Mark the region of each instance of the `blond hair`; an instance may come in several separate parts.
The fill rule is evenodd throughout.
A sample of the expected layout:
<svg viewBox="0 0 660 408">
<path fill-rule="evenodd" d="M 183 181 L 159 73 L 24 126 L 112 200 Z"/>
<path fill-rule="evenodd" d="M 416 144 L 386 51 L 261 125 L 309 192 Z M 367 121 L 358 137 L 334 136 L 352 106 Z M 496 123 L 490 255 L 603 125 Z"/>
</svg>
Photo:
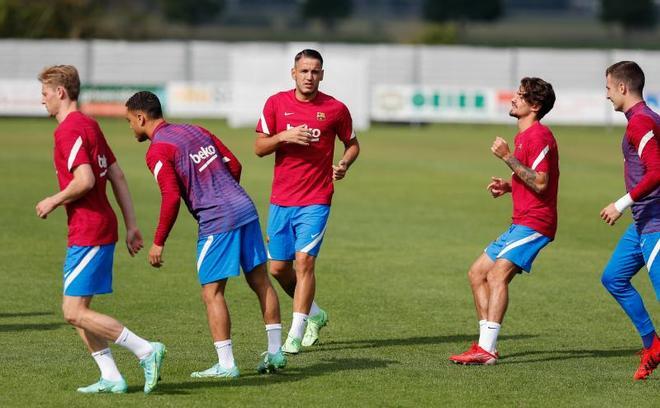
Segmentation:
<svg viewBox="0 0 660 408">
<path fill-rule="evenodd" d="M 69 98 L 74 101 L 77 101 L 80 91 L 80 78 L 77 69 L 71 65 L 54 65 L 43 69 L 37 78 L 41 83 L 52 86 L 62 86 L 66 91 Z"/>
</svg>

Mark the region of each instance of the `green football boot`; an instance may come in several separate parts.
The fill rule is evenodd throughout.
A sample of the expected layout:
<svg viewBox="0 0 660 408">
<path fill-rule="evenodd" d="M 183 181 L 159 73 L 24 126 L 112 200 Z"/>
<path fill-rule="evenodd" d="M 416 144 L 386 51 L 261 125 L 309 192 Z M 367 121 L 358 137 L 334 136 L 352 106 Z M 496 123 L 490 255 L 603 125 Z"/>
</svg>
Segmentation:
<svg viewBox="0 0 660 408">
<path fill-rule="evenodd" d="M 319 333 L 321 329 L 327 325 L 329 321 L 327 313 L 322 309 L 320 309 L 319 313 L 315 315 L 308 318 L 307 325 L 304 336 L 302 340 L 302 346 L 307 347 L 311 346 L 318 343 L 319 339 Z"/>
<path fill-rule="evenodd" d="M 151 342 L 154 351 L 146 357 L 140 360 L 140 365 L 144 370 L 145 383 L 144 388 L 144 393 L 149 393 L 154 390 L 160 378 L 160 377 L 163 360 L 166 354 L 166 347 L 161 343 L 155 342 Z"/>
<path fill-rule="evenodd" d="M 238 369 L 236 365 L 228 369 L 223 368 L 218 362 L 215 365 L 208 369 L 201 371 L 191 373 L 191 378 L 238 378 L 240 374 Z"/>
<path fill-rule="evenodd" d="M 98 382 L 85 387 L 81 387 L 77 389 L 77 393 L 78 392 L 86 394 L 107 393 L 112 393 L 119 394 L 127 392 L 127 383 L 123 378 L 119 381 L 111 381 L 101 378 Z"/>
<path fill-rule="evenodd" d="M 272 354 L 267 352 L 262 353 L 262 359 L 257 367 L 257 371 L 261 374 L 270 373 L 275 373 L 277 369 L 282 369 L 286 366 L 287 362 L 286 355 L 283 353 L 281 347 L 276 353 Z"/>
<path fill-rule="evenodd" d="M 290 336 L 287 336 L 287 338 L 283 346 L 281 347 L 281 351 L 282 351 L 287 354 L 298 354 L 301 350 L 301 339 L 297 338 L 294 338 Z"/>
</svg>

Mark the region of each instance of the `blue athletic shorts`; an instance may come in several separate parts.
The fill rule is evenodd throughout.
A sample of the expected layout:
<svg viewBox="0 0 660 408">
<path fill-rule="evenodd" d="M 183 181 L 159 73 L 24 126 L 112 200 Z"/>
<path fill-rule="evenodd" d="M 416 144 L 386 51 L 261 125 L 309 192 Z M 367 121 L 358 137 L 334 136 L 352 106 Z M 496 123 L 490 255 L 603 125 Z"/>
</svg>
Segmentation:
<svg viewBox="0 0 660 408">
<path fill-rule="evenodd" d="M 66 258 L 63 269 L 63 293 L 67 296 L 90 296 L 100 294 L 112 293 L 112 272 L 115 243 L 98 246 L 71 246 L 67 248 Z"/>
<path fill-rule="evenodd" d="M 633 222 L 628 228 L 621 238 L 615 249 L 607 266 L 605 271 L 612 271 L 621 276 L 627 276 L 630 280 L 645 264 L 649 273 L 649 276 L 655 291 L 657 300 L 660 302 L 660 232 L 639 235 Z"/>
<path fill-rule="evenodd" d="M 267 230 L 269 258 L 273 260 L 287 261 L 294 260 L 296 252 L 303 252 L 315 257 L 318 256 L 325 232 L 330 210 L 330 205 L 315 205 L 286 207 L 270 204 L 268 224 Z"/>
<path fill-rule="evenodd" d="M 494 261 L 501 258 L 506 259 L 527 272 L 531 272 L 532 263 L 541 249 L 549 243 L 551 239 L 528 227 L 520 225 L 512 224 L 508 230 L 501 235 L 485 249 L 485 253 Z"/>
<path fill-rule="evenodd" d="M 228 232 L 200 237 L 197 244 L 197 267 L 199 282 L 203 285 L 231 277 L 240 275 L 239 265 L 245 273 L 249 273 L 256 267 L 266 262 L 267 258 L 260 226 L 258 218 L 249 223 Z"/>
</svg>

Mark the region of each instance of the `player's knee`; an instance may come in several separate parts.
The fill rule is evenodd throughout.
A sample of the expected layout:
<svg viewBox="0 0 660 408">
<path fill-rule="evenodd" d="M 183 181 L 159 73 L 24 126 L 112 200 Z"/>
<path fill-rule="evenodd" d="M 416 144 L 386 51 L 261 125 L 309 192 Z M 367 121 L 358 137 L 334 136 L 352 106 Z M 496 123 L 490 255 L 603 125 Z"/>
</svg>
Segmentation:
<svg viewBox="0 0 660 408">
<path fill-rule="evenodd" d="M 486 274 L 485 274 L 477 269 L 478 268 L 471 267 L 468 271 L 467 275 L 470 282 L 474 284 L 477 283 L 481 283 L 486 280 Z"/>
<path fill-rule="evenodd" d="M 201 294 L 202 301 L 207 305 L 212 304 L 218 301 L 223 301 L 223 294 L 217 285 L 209 284 L 211 285 L 206 285 L 202 287 Z"/>
<path fill-rule="evenodd" d="M 505 286 L 507 286 L 508 282 L 505 276 L 503 276 L 500 274 L 489 273 L 486 275 L 486 279 L 489 287 L 494 288 Z"/>
<path fill-rule="evenodd" d="M 629 286 L 629 281 L 618 276 L 614 273 L 608 269 L 606 269 L 601 277 L 601 282 L 604 287 L 611 293 L 616 293 L 622 291 L 628 284 Z"/>
<path fill-rule="evenodd" d="M 66 305 L 63 305 L 62 310 L 65 321 L 71 325 L 78 327 L 80 326 L 82 318 L 82 311 L 77 308 Z"/>
</svg>

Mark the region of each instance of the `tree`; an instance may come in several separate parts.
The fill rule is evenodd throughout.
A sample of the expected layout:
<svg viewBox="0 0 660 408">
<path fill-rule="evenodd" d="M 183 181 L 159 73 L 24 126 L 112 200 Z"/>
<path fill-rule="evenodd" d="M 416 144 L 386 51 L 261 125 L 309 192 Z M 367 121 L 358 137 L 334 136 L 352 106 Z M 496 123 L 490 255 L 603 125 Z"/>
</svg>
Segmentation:
<svg viewBox="0 0 660 408">
<path fill-rule="evenodd" d="M 0 0 L 0 36 L 5 37 L 36 38 L 84 38 L 92 35 L 96 19 L 100 17 L 101 5 L 93 0 L 34 0 L 30 1 L 12 0 Z"/>
<path fill-rule="evenodd" d="M 352 12 L 352 0 L 336 0 L 332 1 L 328 0 L 303 0 L 301 4 L 301 13 L 304 18 L 317 18 L 321 20 L 328 29 L 333 29 L 337 20 L 350 16 Z"/>
<path fill-rule="evenodd" d="M 497 20 L 503 13 L 502 0 L 473 0 L 469 1 L 459 0 L 424 0 L 423 7 L 423 19 L 435 22 L 460 21 L 472 20 L 481 21 L 492 21 Z"/>
<path fill-rule="evenodd" d="M 196 0 L 192 1 L 172 0 L 160 0 L 163 11 L 166 18 L 171 21 L 175 21 L 192 25 L 207 23 L 215 20 L 220 15 L 224 8 L 225 4 L 224 0 Z"/>
<path fill-rule="evenodd" d="M 657 22 L 657 16 L 654 3 L 654 0 L 628 0 L 624 1 L 618 0 L 601 0 L 601 21 L 608 23 L 618 23 L 623 27 L 624 31 L 628 31 L 654 28 Z"/>
</svg>

